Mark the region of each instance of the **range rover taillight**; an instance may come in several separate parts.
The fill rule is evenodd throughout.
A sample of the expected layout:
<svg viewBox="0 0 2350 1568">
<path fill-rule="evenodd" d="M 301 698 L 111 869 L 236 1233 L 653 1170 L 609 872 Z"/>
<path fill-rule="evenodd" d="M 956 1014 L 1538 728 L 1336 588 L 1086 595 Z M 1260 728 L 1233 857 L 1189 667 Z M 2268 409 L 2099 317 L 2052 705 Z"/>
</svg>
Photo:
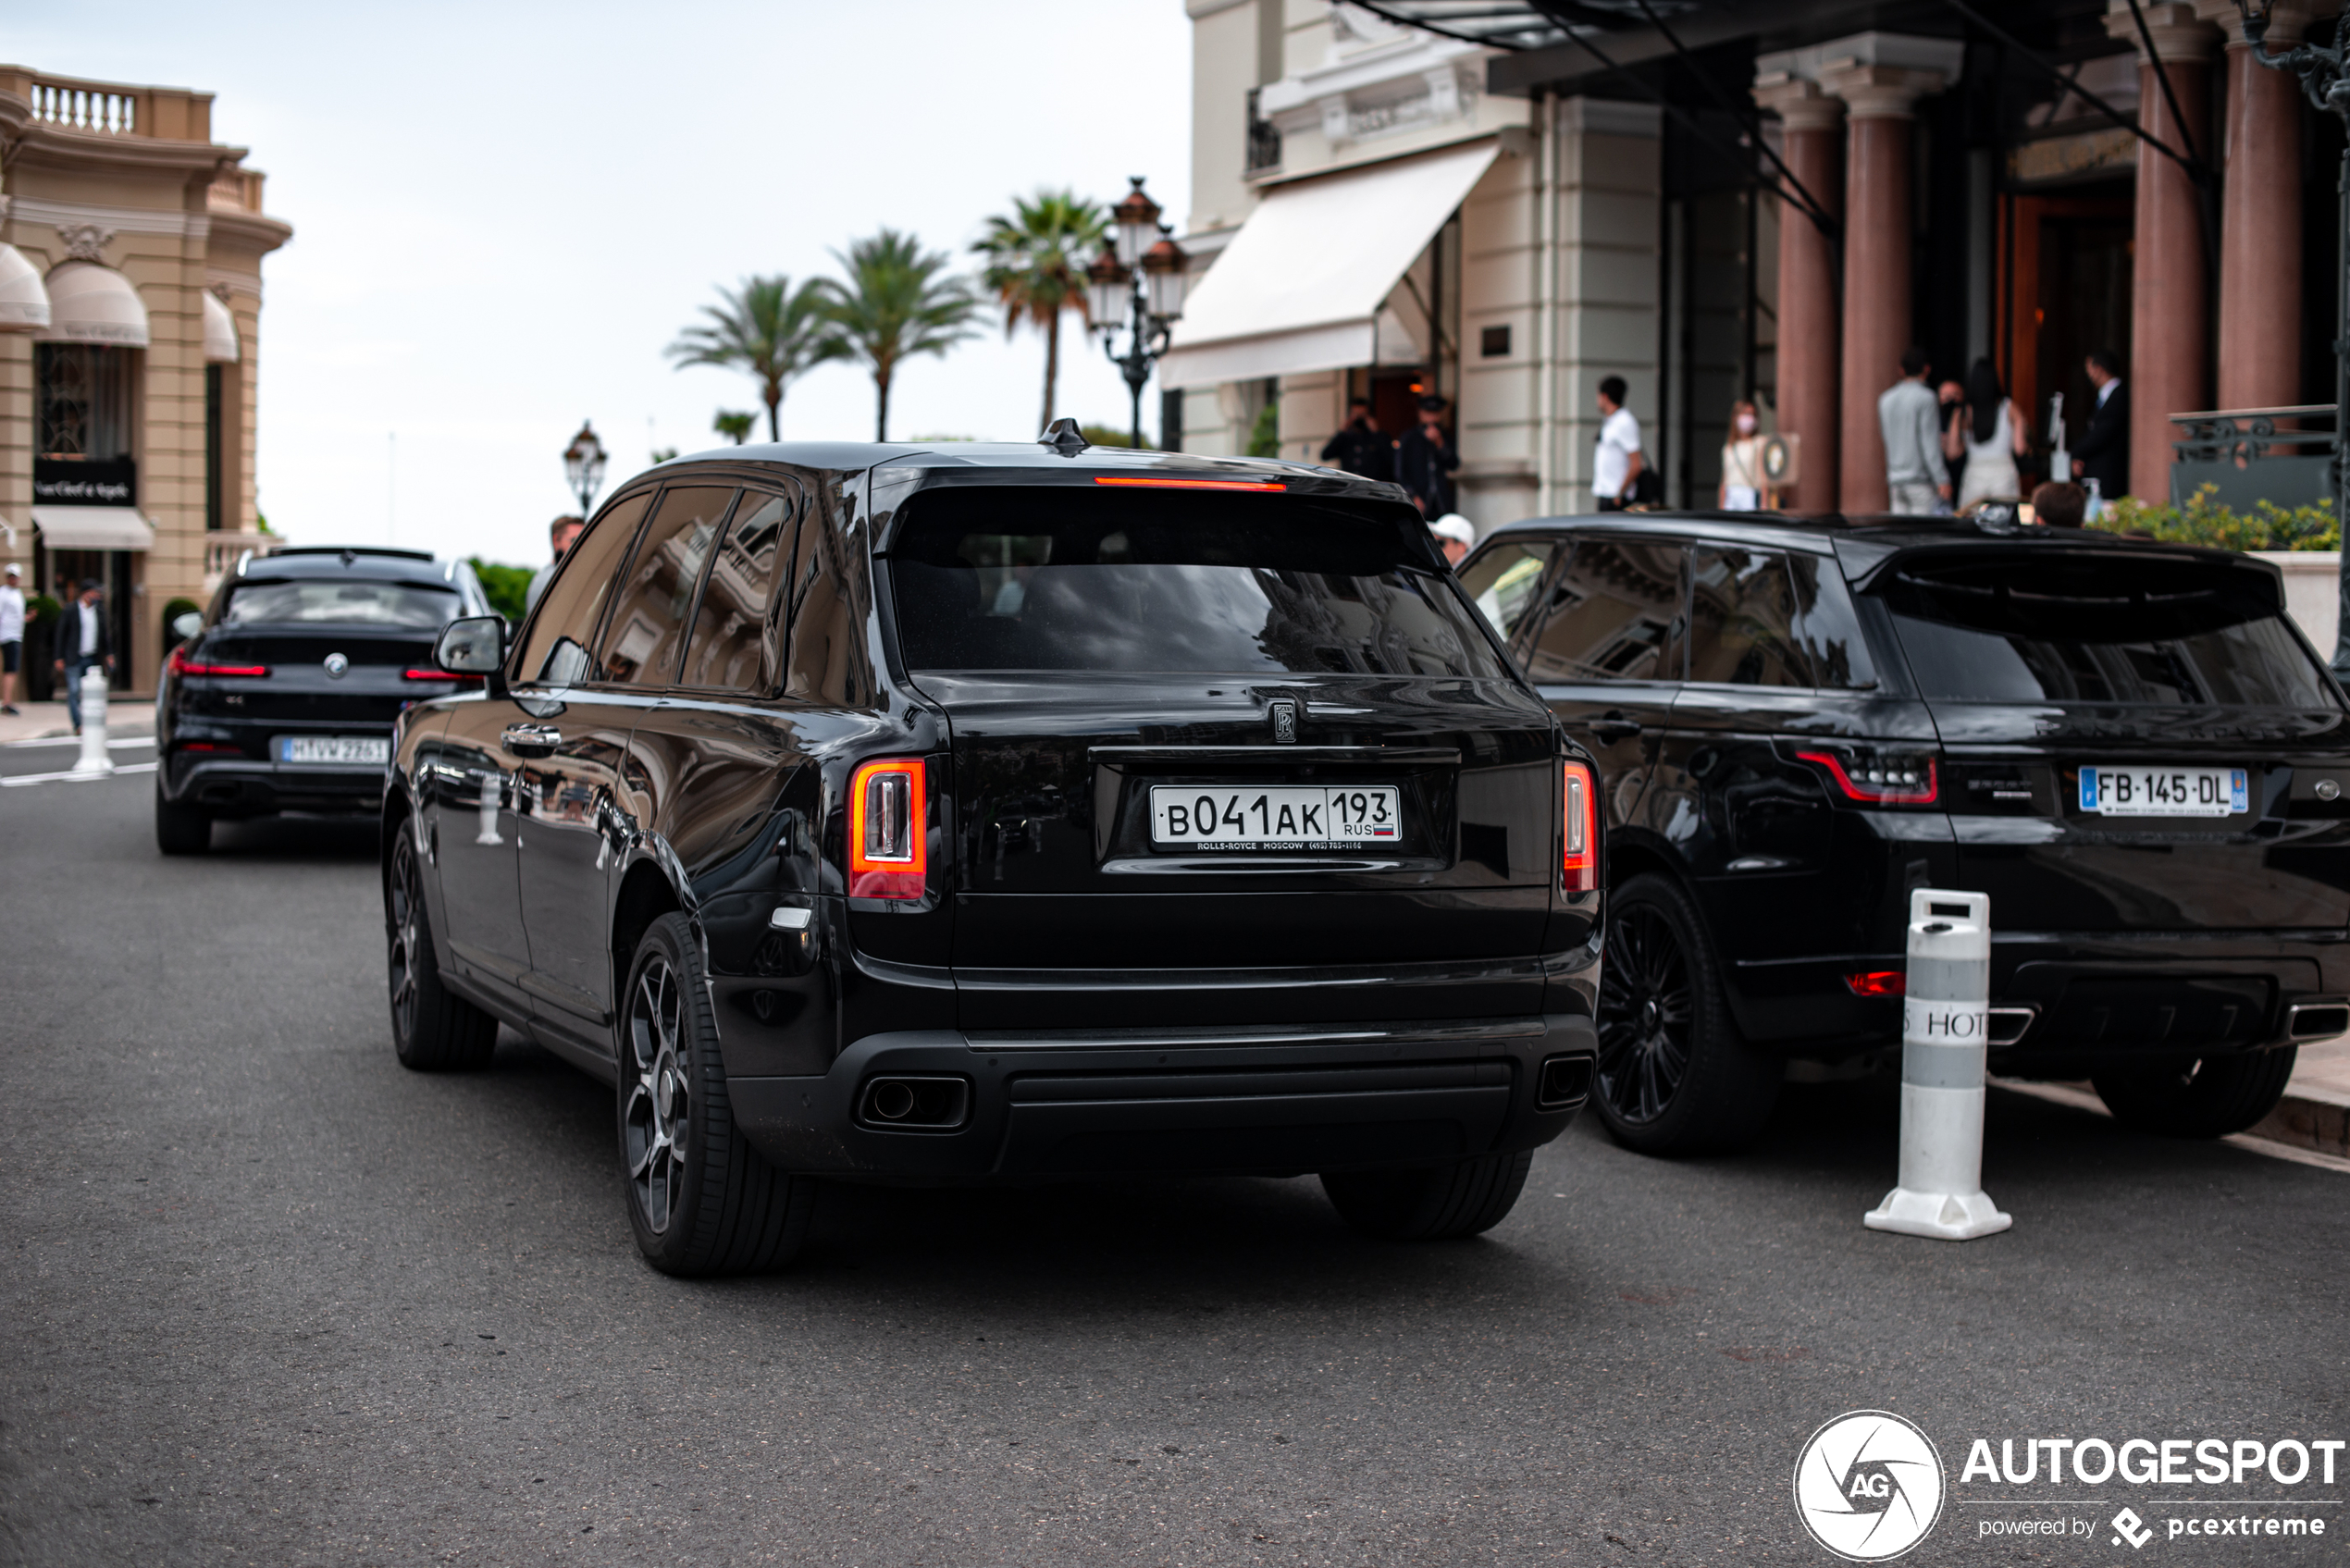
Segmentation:
<svg viewBox="0 0 2350 1568">
<path fill-rule="evenodd" d="M 854 897 L 913 899 L 924 895 L 927 867 L 925 762 L 921 759 L 890 759 L 864 762 L 854 772 L 850 785 L 848 821 L 848 892 Z"/>
<path fill-rule="evenodd" d="M 1795 756 L 1824 770 L 1845 799 L 1869 805 L 1922 806 L 1934 804 L 1938 796 L 1938 763 L 1933 753 L 1876 747 L 1838 746 L 1831 748 L 1800 750 Z"/>
<path fill-rule="evenodd" d="M 1571 893 L 1593 891 L 1598 885 L 1598 853 L 1599 838 L 1595 779 L 1590 767 L 1580 761 L 1565 761 L 1563 767 L 1563 853 L 1561 873 L 1561 891 Z"/>
</svg>

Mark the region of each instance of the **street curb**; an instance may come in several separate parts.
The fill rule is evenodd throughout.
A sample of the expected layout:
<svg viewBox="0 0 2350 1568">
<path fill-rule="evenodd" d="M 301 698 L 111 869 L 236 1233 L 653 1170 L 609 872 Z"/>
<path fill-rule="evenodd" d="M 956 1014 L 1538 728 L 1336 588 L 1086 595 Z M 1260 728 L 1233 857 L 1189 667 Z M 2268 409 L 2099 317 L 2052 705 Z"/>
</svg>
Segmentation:
<svg viewBox="0 0 2350 1568">
<path fill-rule="evenodd" d="M 2350 1098 L 2319 1090 L 2287 1093 L 2267 1118 L 2248 1130 L 2248 1135 L 2310 1150 L 2337 1157 L 2350 1157 Z"/>
<path fill-rule="evenodd" d="M 2245 1132 L 2230 1135 L 2221 1141 L 2260 1154 L 2350 1174 L 2350 1150 L 2342 1143 L 2343 1117 L 2350 1114 L 2350 1107 L 2289 1094 L 2270 1117 Z M 1985 1080 L 1990 1086 L 2105 1117 L 2111 1115 L 2100 1099 L 2088 1087 L 2034 1080 L 2007 1080 L 1993 1075 Z M 2310 1131 L 2279 1130 L 2278 1123 L 2301 1105 L 2320 1105 L 2332 1114 L 2335 1142 L 2317 1142 L 2318 1130 L 2326 1125 L 2320 1117 Z"/>
</svg>

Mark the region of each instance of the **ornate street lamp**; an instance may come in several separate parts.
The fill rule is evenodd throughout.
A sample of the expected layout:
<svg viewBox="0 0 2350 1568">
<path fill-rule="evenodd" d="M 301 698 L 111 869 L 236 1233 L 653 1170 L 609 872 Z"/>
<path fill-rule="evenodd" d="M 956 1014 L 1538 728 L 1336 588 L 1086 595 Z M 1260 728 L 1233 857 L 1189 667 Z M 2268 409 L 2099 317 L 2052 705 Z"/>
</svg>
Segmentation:
<svg viewBox="0 0 2350 1568">
<path fill-rule="evenodd" d="M 584 421 L 582 427 L 563 454 L 567 481 L 579 500 L 580 516 L 588 516 L 593 498 L 600 489 L 608 459 L 606 452 L 588 422 Z"/>
<path fill-rule="evenodd" d="M 2333 45 L 2325 48 L 2303 41 L 2282 54 L 2271 56 L 2264 48 L 2273 0 L 2236 0 L 2253 59 L 2266 68 L 2295 72 L 2311 105 L 2342 117 L 2346 133 L 2350 133 L 2350 14 L 2336 21 Z M 2350 527 L 2350 139 L 2346 139 L 2342 167 L 2338 177 L 2337 335 L 2333 344 L 2337 362 L 2337 395 L 2333 480 L 2338 522 Z M 2345 549 L 2339 592 L 2342 620 L 2331 661 L 2336 674 L 2350 679 L 2350 549 Z"/>
<path fill-rule="evenodd" d="M 1132 442 L 1142 447 L 1141 396 L 1157 360 L 1166 350 L 1172 324 L 1181 316 L 1189 259 L 1159 221 L 1161 208 L 1144 192 L 1142 177 L 1132 177 L 1132 191 L 1113 208 L 1114 233 L 1110 243 L 1088 268 L 1088 303 L 1094 327 L 1102 333 L 1105 353 L 1120 368 L 1132 394 Z M 1119 328 L 1130 328 L 1129 348 L 1121 356 L 1114 341 Z"/>
</svg>

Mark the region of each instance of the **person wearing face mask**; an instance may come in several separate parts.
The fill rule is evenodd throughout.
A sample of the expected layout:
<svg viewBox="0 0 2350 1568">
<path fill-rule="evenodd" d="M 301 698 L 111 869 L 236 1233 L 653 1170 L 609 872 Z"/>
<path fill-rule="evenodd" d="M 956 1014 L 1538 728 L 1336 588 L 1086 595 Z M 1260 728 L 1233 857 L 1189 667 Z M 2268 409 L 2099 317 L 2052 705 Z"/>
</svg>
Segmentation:
<svg viewBox="0 0 2350 1568">
<path fill-rule="evenodd" d="M 1721 451 L 1721 479 L 1717 492 L 1717 507 L 1728 511 L 1775 510 L 1775 497 L 1763 475 L 1762 439 L 1755 403 L 1742 399 L 1733 404 L 1730 438 Z"/>
</svg>

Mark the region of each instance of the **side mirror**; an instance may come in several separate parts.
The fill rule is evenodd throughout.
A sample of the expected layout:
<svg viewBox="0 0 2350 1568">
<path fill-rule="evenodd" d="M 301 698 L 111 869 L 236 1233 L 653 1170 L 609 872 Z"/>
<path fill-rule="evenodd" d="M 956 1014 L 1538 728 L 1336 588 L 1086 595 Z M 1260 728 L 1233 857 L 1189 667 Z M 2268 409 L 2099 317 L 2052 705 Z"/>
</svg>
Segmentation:
<svg viewBox="0 0 2350 1568">
<path fill-rule="evenodd" d="M 501 616 L 490 615 L 457 619 L 445 626 L 435 645 L 435 659 L 439 667 L 454 673 L 488 676 L 493 695 L 497 694 L 505 656 L 507 627 Z"/>
<path fill-rule="evenodd" d="M 192 640 L 202 632 L 204 623 L 202 613 L 188 611 L 175 618 L 170 624 L 170 630 L 173 636 L 183 642 Z"/>
</svg>

